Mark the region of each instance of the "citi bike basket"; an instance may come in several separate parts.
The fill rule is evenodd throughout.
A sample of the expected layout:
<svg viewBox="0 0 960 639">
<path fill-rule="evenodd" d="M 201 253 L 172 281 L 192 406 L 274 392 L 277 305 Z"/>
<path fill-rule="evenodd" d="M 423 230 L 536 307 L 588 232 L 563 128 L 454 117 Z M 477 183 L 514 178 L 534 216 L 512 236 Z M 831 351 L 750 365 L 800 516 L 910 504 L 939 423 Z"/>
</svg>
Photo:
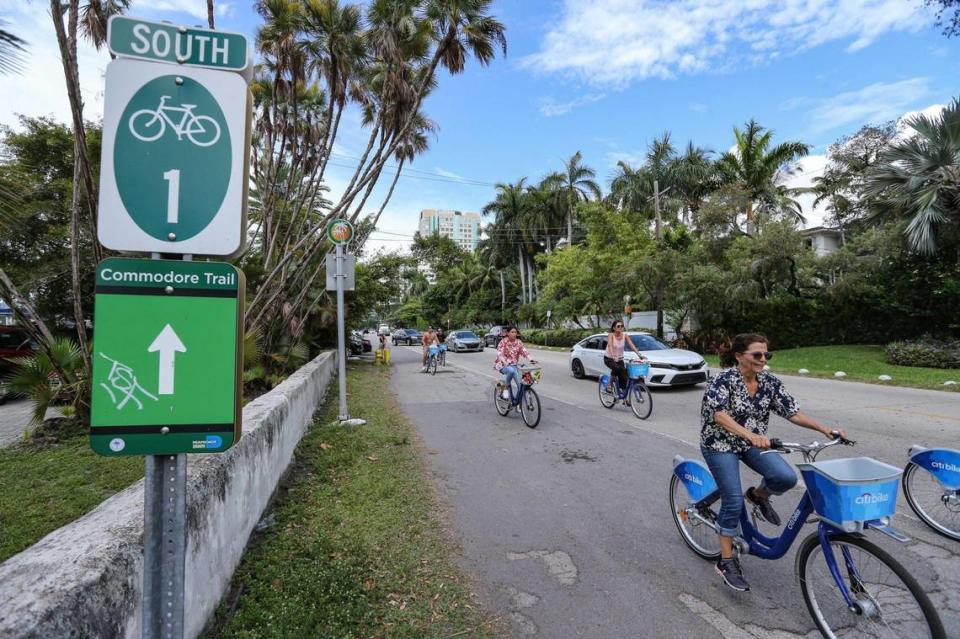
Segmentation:
<svg viewBox="0 0 960 639">
<path fill-rule="evenodd" d="M 909 460 L 903 473 L 902 484 L 906 501 L 921 520 L 939 534 L 955 541 L 960 541 L 960 450 L 941 448 L 926 448 L 919 446 L 912 446 L 909 451 Z"/>
<path fill-rule="evenodd" d="M 520 375 L 519 391 L 515 393 L 511 384 L 504 384 L 503 380 L 494 387 L 494 402 L 498 413 L 502 416 L 506 416 L 515 408 L 519 411 L 524 422 L 529 428 L 536 428 L 539 423 L 541 414 L 541 405 L 538 395 L 532 386 L 540 381 L 542 374 L 541 367 L 534 365 L 517 365 Z M 505 390 L 509 397 L 502 397 Z"/>
<path fill-rule="evenodd" d="M 611 375 L 607 374 L 600 376 L 598 384 L 598 393 L 601 404 L 608 409 L 613 407 L 619 401 L 628 402 L 635 416 L 640 419 L 646 419 L 651 414 L 653 402 L 651 394 L 644 380 L 649 374 L 650 367 L 648 362 L 631 362 L 625 363 L 629 379 L 626 389 L 620 389 L 616 376 L 612 381 L 612 393 L 610 389 L 611 383 Z"/>
<path fill-rule="evenodd" d="M 428 355 L 427 370 L 430 374 L 435 375 L 437 371 L 438 362 L 441 350 L 439 346 L 428 346 Z"/>
<path fill-rule="evenodd" d="M 855 443 L 837 438 L 825 443 L 786 443 L 772 438 L 770 454 L 801 452 L 804 461 L 799 466 L 807 489 L 778 537 L 769 537 L 758 531 L 758 510 L 741 509 L 740 536 L 734 539 L 737 551 L 773 561 L 784 557 L 806 523 L 817 522 L 817 528 L 801 542 L 796 561 L 796 570 L 807 609 L 824 638 L 947 638 L 935 606 L 909 571 L 889 554 L 866 538 L 866 531 L 876 531 L 902 543 L 910 540 L 890 526 L 895 510 L 900 469 L 866 457 L 815 462 L 818 453 L 831 446 Z M 684 542 L 701 558 L 715 560 L 720 556 L 717 524 L 720 502 L 719 488 L 705 463 L 676 456 L 670 481 L 669 496 L 673 519 Z"/>
</svg>

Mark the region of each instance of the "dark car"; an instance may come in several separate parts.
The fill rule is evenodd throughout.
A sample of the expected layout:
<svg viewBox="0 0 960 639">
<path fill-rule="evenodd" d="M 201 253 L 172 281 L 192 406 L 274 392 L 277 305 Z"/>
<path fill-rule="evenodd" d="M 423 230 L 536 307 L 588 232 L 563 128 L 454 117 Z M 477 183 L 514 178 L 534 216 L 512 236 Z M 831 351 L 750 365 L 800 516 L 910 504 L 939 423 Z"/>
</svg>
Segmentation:
<svg viewBox="0 0 960 639">
<path fill-rule="evenodd" d="M 355 331 L 351 331 L 348 337 L 347 343 L 347 347 L 351 356 L 360 356 L 364 351 L 364 341 L 361 335 Z"/>
<path fill-rule="evenodd" d="M 412 345 L 421 343 L 422 339 L 422 334 L 418 331 L 414 329 L 397 329 L 392 336 L 392 343 L 397 345 L 402 344 Z"/>
<path fill-rule="evenodd" d="M 4 403 L 10 396 L 10 393 L 6 378 L 15 371 L 16 366 L 12 360 L 22 357 L 30 357 L 35 353 L 36 345 L 28 333 L 21 328 L 14 326 L 0 326 L 0 403 Z"/>
<path fill-rule="evenodd" d="M 496 347 L 501 339 L 506 336 L 507 328 L 506 326 L 493 326 L 484 336 L 484 344 L 489 347 Z"/>
</svg>

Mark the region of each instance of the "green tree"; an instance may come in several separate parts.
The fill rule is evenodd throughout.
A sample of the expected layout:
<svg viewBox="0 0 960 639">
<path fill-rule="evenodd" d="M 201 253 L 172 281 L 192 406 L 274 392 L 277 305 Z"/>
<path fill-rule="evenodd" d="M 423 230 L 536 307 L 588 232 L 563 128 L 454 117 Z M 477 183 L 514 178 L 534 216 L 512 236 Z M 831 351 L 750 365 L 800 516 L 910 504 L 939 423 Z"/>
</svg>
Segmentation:
<svg viewBox="0 0 960 639">
<path fill-rule="evenodd" d="M 757 208 L 777 212 L 784 212 L 797 219 L 802 219 L 798 205 L 790 198 L 791 192 L 783 186 L 782 180 L 789 172 L 791 163 L 808 154 L 810 147 L 805 143 L 793 141 L 784 142 L 776 145 L 772 144 L 773 132 L 751 119 L 742 130 L 734 126 L 736 145 L 734 151 L 723 154 L 717 162 L 717 167 L 724 182 L 739 184 L 751 194 L 745 211 L 748 232 L 753 232 L 755 212 Z"/>
<path fill-rule="evenodd" d="M 573 221 L 576 214 L 578 203 L 601 198 L 602 194 L 599 184 L 595 180 L 596 174 L 594 170 L 582 163 L 582 153 L 578 151 L 566 161 L 563 171 L 550 174 L 546 179 L 546 184 L 554 186 L 565 195 L 567 207 L 566 219 L 567 223 L 567 241 L 569 247 L 573 245 Z"/>
<path fill-rule="evenodd" d="M 932 117 L 921 114 L 910 118 L 906 123 L 912 134 L 889 145 L 880 155 L 879 161 L 867 174 L 866 194 L 878 198 L 878 215 L 909 218 L 906 232 L 912 247 L 922 253 L 931 254 L 937 251 L 938 240 L 955 245 L 960 217 L 960 98 L 955 98 L 940 115 Z"/>
</svg>

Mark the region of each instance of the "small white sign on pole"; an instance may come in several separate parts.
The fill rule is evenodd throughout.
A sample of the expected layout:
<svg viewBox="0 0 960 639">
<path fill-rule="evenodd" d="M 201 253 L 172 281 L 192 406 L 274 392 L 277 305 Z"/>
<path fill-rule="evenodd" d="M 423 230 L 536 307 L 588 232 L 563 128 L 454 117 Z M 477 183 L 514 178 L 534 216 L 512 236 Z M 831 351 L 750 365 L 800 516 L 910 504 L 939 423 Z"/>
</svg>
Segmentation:
<svg viewBox="0 0 960 639">
<path fill-rule="evenodd" d="M 355 290 L 355 274 L 356 256 L 345 254 L 343 257 L 343 266 L 344 272 L 342 273 L 343 287 L 343 291 L 351 291 Z M 337 288 L 337 258 L 336 253 L 331 253 L 326 255 L 325 263 L 326 271 L 326 290 L 334 292 Z"/>
</svg>

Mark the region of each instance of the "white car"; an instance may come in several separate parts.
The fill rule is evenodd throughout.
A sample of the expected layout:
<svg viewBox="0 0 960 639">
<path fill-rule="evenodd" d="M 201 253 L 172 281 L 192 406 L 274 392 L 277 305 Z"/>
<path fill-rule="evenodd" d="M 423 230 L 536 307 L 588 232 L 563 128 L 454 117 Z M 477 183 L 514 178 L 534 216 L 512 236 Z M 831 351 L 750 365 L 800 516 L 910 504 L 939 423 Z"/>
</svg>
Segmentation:
<svg viewBox="0 0 960 639">
<path fill-rule="evenodd" d="M 648 334 L 630 332 L 629 336 L 637 348 L 650 363 L 650 371 L 646 379 L 647 384 L 653 386 L 673 386 L 695 384 L 706 382 L 709 377 L 709 366 L 699 354 L 687 350 L 671 348 Z M 607 344 L 607 333 L 601 333 L 585 338 L 572 347 L 570 355 L 570 365 L 573 376 L 579 379 L 587 376 L 596 377 L 610 373 L 609 368 L 602 362 Z M 625 344 L 624 360 L 629 361 L 637 360 L 636 354 Z"/>
</svg>

